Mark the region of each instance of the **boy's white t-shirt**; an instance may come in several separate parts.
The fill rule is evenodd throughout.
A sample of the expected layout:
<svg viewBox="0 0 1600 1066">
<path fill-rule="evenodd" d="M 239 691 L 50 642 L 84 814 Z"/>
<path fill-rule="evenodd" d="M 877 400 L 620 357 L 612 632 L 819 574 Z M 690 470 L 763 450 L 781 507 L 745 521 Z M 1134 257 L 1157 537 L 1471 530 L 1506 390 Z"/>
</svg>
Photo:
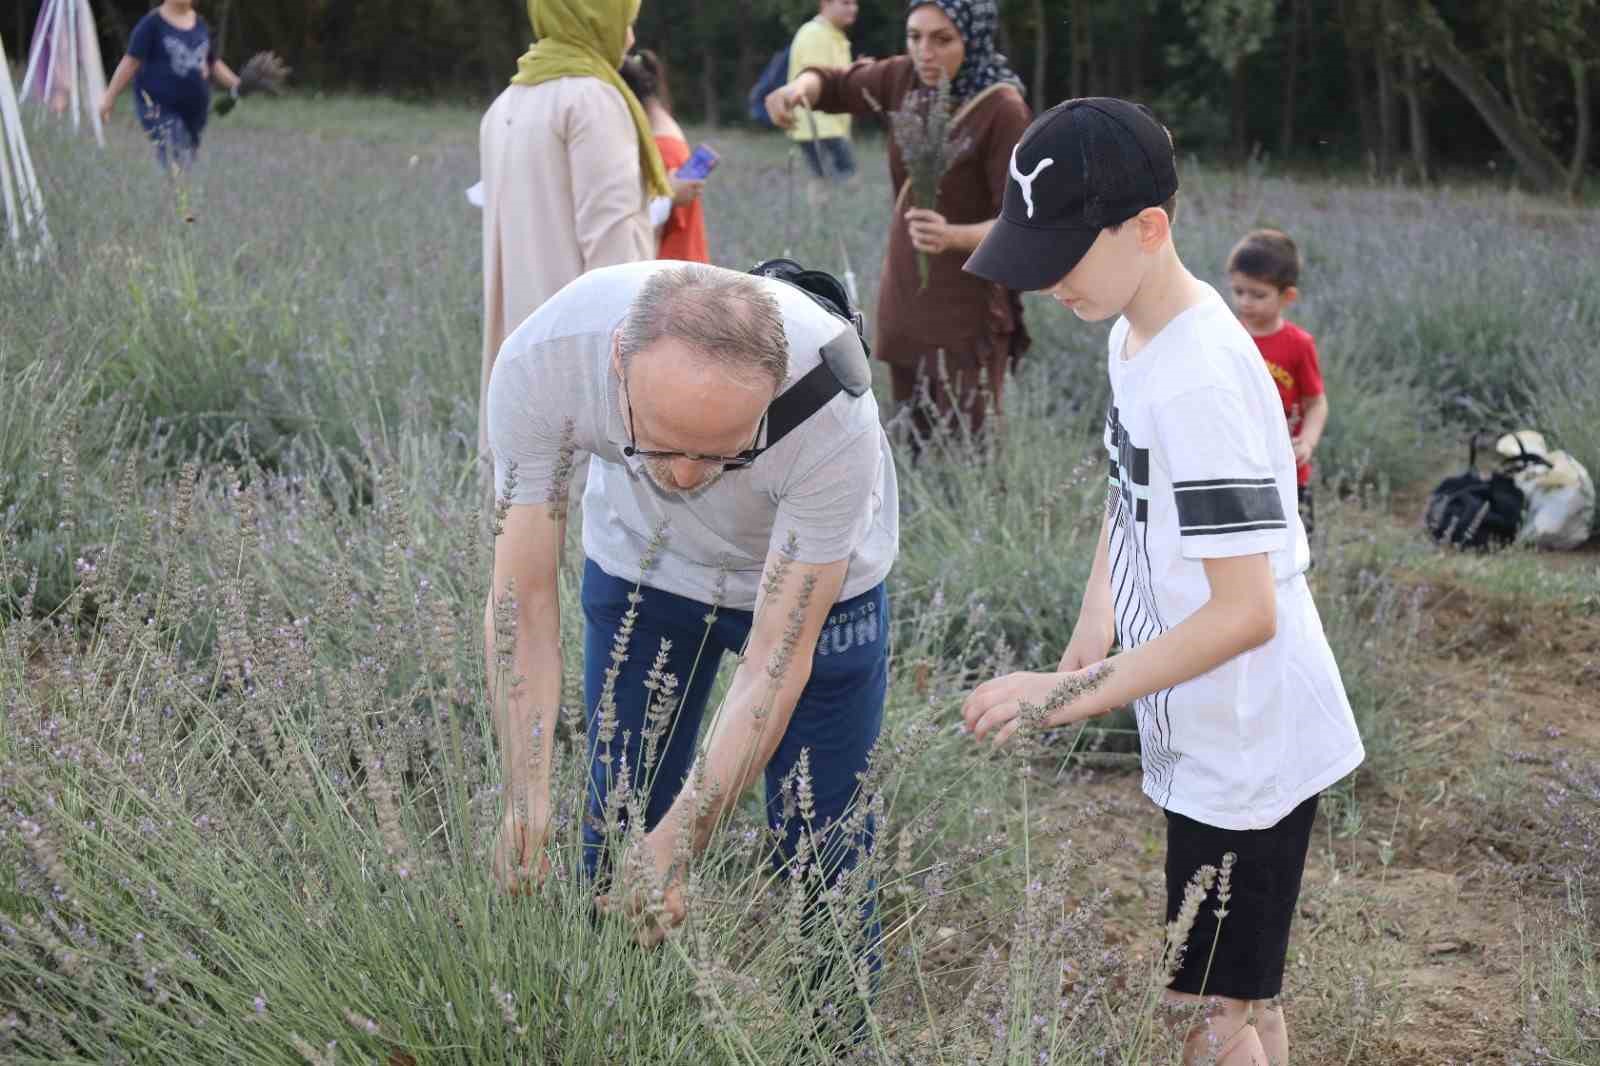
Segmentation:
<svg viewBox="0 0 1600 1066">
<path fill-rule="evenodd" d="M 1275 638 L 1199 677 L 1136 701 L 1146 793 L 1163 808 L 1215 827 L 1234 830 L 1265 829 L 1360 765 L 1364 751 L 1338 670 L 1305 578 L 1310 552 L 1298 514 L 1296 466 L 1280 398 L 1255 344 L 1215 290 L 1206 299 L 1178 315 L 1132 359 L 1121 358 L 1130 324 L 1120 318 L 1110 333 L 1108 364 L 1112 395 L 1104 439 L 1110 454 L 1109 561 L 1118 643 L 1126 650 L 1154 639 L 1181 623 L 1211 597 L 1203 559 L 1269 554 L 1277 593 L 1278 620 Z"/>
</svg>

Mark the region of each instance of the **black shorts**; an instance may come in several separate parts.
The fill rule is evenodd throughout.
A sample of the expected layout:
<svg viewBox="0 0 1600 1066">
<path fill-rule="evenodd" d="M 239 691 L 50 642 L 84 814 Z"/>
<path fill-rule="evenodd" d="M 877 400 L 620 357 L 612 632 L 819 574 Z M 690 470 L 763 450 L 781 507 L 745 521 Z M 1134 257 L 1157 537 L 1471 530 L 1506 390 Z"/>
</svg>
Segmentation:
<svg viewBox="0 0 1600 1066">
<path fill-rule="evenodd" d="M 1227 916 L 1219 922 L 1215 913 L 1220 906 L 1215 886 L 1203 903 L 1170 988 L 1179 992 L 1246 1000 L 1266 1000 L 1280 995 L 1291 925 L 1297 905 L 1317 804 L 1314 794 L 1269 829 L 1245 831 L 1219 829 L 1167 810 L 1167 922 L 1176 919 L 1187 883 L 1199 867 L 1208 863 L 1220 869 L 1225 853 L 1235 854 Z"/>
</svg>

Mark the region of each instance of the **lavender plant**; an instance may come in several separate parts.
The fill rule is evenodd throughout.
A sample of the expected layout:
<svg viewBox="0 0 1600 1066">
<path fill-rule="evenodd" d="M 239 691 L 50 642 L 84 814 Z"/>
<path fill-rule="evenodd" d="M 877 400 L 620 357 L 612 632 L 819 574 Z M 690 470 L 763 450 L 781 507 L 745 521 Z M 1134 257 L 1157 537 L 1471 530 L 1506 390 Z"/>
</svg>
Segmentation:
<svg viewBox="0 0 1600 1066">
<path fill-rule="evenodd" d="M 299 1057 L 305 1061 L 503 1061 L 603 1055 L 671 1062 L 708 1035 L 718 1061 L 758 1063 L 798 1049 L 822 1062 L 846 1052 L 885 1062 L 927 1041 L 928 1012 L 957 1044 L 985 1031 L 996 1062 L 1054 1047 L 1058 1063 L 1105 1042 L 1092 998 L 1044 1031 L 1031 1022 L 994 1044 L 994 1018 L 1041 999 L 1096 934 L 1091 905 L 1041 942 L 1080 865 L 1064 857 L 1050 873 L 1051 895 L 972 919 L 993 865 L 1010 861 L 1001 837 L 953 853 L 936 845 L 946 809 L 970 820 L 973 791 L 992 794 L 1017 768 L 1001 759 L 974 760 L 939 726 L 963 688 L 965 671 L 950 664 L 896 679 L 895 712 L 865 780 L 856 817 L 879 820 L 880 841 L 893 838 L 904 802 L 918 843 L 874 850 L 822 900 L 819 919 L 801 917 L 818 858 L 805 849 L 782 871 L 766 863 L 773 833 L 755 810 L 734 817 L 704 858 L 684 862 L 688 920 L 654 956 L 638 951 L 628 922 L 591 920 L 591 891 L 577 855 L 586 765 L 578 731 L 562 736 L 553 871 L 529 900 L 500 896 L 486 873 L 497 778 L 469 625 L 473 592 L 447 594 L 441 578 L 483 558 L 462 504 L 437 513 L 418 496 L 431 468 L 398 462 L 370 472 L 379 496 L 365 524 L 293 500 L 334 486 L 191 470 L 158 508 L 125 499 L 112 541 L 84 553 L 67 612 L 9 633 L 0 673 L 6 680 L 0 746 L 0 848 L 21 878 L 0 900 L 0 991 L 8 1053 L 17 1062 Z M 950 928 L 1004 960 L 1009 942 L 1034 946 L 974 985 L 952 963 L 920 964 Z M 860 967 L 856 917 L 868 893 L 882 896 L 889 962 L 879 988 Z M 922 662 L 948 640 L 952 615 L 922 618 L 907 651 Z M 789 783 L 794 818 L 812 820 L 808 764 Z M 296 577 L 295 557 L 313 547 L 334 563 L 332 575 Z M 636 825 L 649 762 L 618 790 Z M 409 549 L 431 542 L 445 550 L 432 561 Z M 668 702 L 678 679 L 653 678 Z M 628 831 L 610 845 L 625 862 Z M 23 683 L 34 660 L 51 665 Z M 937 767 L 965 763 L 956 780 Z"/>
<path fill-rule="evenodd" d="M 901 470 L 902 554 L 892 591 L 899 607 L 886 724 L 856 815 L 878 819 L 877 848 L 805 924 L 816 856 L 773 870 L 763 806 L 747 801 L 684 872 L 687 921 L 649 954 L 624 920 L 596 921 L 577 857 L 586 768 L 575 646 L 567 649 L 551 873 L 528 898 L 503 896 L 488 877 L 488 850 L 501 800 L 479 639 L 488 565 L 475 462 L 476 223 L 457 188 L 476 160 L 469 113 L 360 100 L 285 101 L 237 115 L 190 174 L 191 225 L 145 168 L 144 144 L 112 138 L 103 167 L 48 127 L 36 139 L 61 253 L 50 271 L 0 268 L 0 881 L 0 1059 L 10 1062 L 767 1062 L 781 1059 L 1072 1064 L 1169 1060 L 1157 1014 L 1159 941 L 1112 938 L 1089 824 L 1061 816 L 1099 780 L 1062 735 L 1001 755 L 980 754 L 950 728 L 972 679 L 1046 661 L 1073 619 L 1100 514 L 1089 469 L 1104 412 L 1103 339 L 1041 306 L 1028 308 L 1036 343 L 979 466 L 957 426 Z M 1216 262 L 1251 224 L 1294 219 L 1309 256 L 1303 319 L 1322 342 L 1336 412 L 1322 461 L 1355 495 L 1326 507 L 1314 583 L 1381 781 L 1430 765 L 1405 728 L 1418 606 L 1391 575 L 1443 565 L 1373 519 L 1387 504 L 1358 486 L 1386 479 L 1402 489 L 1429 472 L 1434 379 L 1489 396 L 1517 358 L 1502 349 L 1512 322 L 1571 400 L 1561 430 L 1581 442 L 1584 339 L 1595 323 L 1593 263 L 1578 254 L 1594 224 L 1580 215 L 1533 228 L 1499 198 L 1238 177 L 1187 168 L 1180 238 L 1194 263 Z M 725 263 L 756 262 L 777 238 L 769 192 L 783 165 L 779 149 L 750 138 L 709 222 Z M 868 193 L 837 206 L 853 261 L 878 260 L 883 178 L 867 159 Z M 1311 989 L 1343 1058 L 1373 1023 L 1325 980 Z M 854 965 L 857 907 L 870 891 L 880 900 L 884 969 L 875 979 Z M 656 676 L 649 751 L 660 750 L 683 678 Z M 1583 973 L 1578 940 L 1571 954 L 1530 965 L 1530 985 L 1552 1006 L 1553 973 Z M 1534 1016 L 1543 1045 L 1580 1060 L 1585 1044 L 1559 1043 L 1566 1006 Z M 819 263 L 836 254 L 830 235 L 803 234 L 794 254 Z M 571 569 L 562 572 L 565 633 L 581 628 Z M 361 141 L 363 153 L 301 152 L 313 137 Z M 809 817 L 805 773 L 788 784 L 793 819 Z M 1517 557 L 1504 577 L 1532 587 L 1531 561 Z M 637 803 L 650 756 L 618 795 Z M 1477 310 L 1432 298 L 1446 282 Z M 628 812 L 609 846 L 626 862 Z M 660 649 L 638 641 L 619 653 L 653 659 Z M 1349 908 L 1354 939 L 1372 909 Z"/>
</svg>

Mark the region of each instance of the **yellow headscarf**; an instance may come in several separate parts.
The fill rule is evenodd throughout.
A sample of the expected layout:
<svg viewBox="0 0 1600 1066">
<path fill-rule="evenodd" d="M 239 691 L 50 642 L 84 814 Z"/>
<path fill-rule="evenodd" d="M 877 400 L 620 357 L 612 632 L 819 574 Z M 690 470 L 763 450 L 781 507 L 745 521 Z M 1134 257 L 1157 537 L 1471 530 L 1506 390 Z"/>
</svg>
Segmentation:
<svg viewBox="0 0 1600 1066">
<path fill-rule="evenodd" d="M 636 127 L 641 165 L 650 196 L 671 196 L 671 187 L 643 107 L 617 73 L 625 52 L 627 30 L 637 15 L 641 0 L 528 0 L 528 10 L 536 40 L 518 62 L 518 72 L 511 80 L 512 84 L 529 86 L 564 77 L 594 77 L 618 89 L 628 106 Z"/>
</svg>

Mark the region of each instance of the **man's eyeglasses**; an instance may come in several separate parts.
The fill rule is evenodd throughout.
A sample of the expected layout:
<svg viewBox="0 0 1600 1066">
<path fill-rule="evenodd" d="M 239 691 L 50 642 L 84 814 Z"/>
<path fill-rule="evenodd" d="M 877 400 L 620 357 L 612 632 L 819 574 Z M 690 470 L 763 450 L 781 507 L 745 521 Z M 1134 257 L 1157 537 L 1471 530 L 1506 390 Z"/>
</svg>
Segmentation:
<svg viewBox="0 0 1600 1066">
<path fill-rule="evenodd" d="M 767 411 L 763 412 L 751 447 L 731 456 L 707 455 L 686 452 L 642 449 L 638 447 L 634 429 L 634 418 L 631 406 L 631 392 L 624 377 L 622 381 L 622 390 L 624 394 L 629 445 L 623 449 L 624 455 L 646 459 L 669 460 L 685 459 L 697 462 L 720 464 L 724 470 L 737 470 L 750 466 L 763 450 L 755 445 L 760 441 L 767 422 Z"/>
</svg>

